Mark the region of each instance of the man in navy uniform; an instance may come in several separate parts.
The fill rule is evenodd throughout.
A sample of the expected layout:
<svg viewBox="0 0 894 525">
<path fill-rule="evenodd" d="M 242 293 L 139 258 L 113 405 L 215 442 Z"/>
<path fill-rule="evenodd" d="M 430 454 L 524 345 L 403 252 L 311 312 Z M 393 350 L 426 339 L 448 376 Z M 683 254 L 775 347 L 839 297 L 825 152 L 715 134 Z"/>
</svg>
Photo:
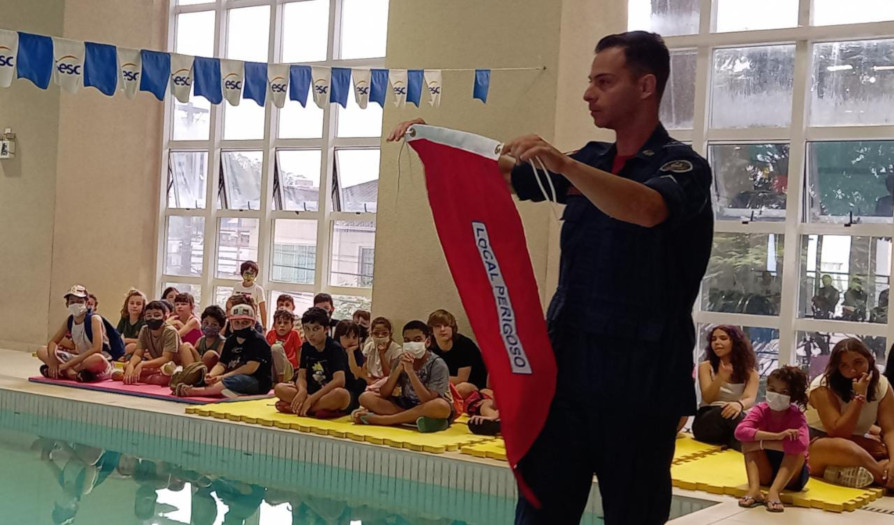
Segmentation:
<svg viewBox="0 0 894 525">
<path fill-rule="evenodd" d="M 591 142 L 567 156 L 536 135 L 523 136 L 506 144 L 499 164 L 513 191 L 523 200 L 564 202 L 559 284 L 546 315 L 558 369 L 557 388 L 545 428 L 518 467 L 542 505 L 538 508 L 520 496 L 515 523 L 579 523 L 596 473 L 607 525 L 659 524 L 668 520 L 671 497 L 670 467 L 674 450 L 677 425 L 682 416 L 694 414 L 696 404 L 692 371 L 695 333 L 691 312 L 710 254 L 714 221 L 710 198 L 711 171 L 706 160 L 685 145 L 672 139 L 659 121 L 659 105 L 669 74 L 669 52 L 660 36 L 645 31 L 606 36 L 598 43 L 584 97 L 596 126 L 616 131 L 616 143 Z M 399 140 L 410 124 L 423 122 L 419 119 L 398 126 L 388 140 Z M 550 173 L 538 176 L 530 164 L 536 157 Z"/>
</svg>

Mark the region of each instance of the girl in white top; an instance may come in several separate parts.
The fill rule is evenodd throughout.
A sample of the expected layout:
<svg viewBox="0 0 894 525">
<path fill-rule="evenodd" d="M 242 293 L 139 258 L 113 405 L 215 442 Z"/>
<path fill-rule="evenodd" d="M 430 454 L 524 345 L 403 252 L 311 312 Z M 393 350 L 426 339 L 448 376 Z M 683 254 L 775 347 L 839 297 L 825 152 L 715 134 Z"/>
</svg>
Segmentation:
<svg viewBox="0 0 894 525">
<path fill-rule="evenodd" d="M 810 403 L 816 412 L 808 413 L 808 423 L 811 428 L 812 439 L 809 453 L 811 473 L 829 481 L 849 486 L 864 487 L 874 483 L 894 490 L 894 462 L 889 461 L 891 451 L 894 447 L 894 395 L 886 378 L 879 373 L 872 353 L 860 339 L 849 338 L 836 343 L 825 372 L 812 382 L 809 393 Z"/>
<path fill-rule="evenodd" d="M 742 446 L 734 437 L 736 426 L 744 418 L 746 411 L 755 404 L 759 383 L 759 376 L 755 368 L 756 359 L 750 342 L 742 330 L 735 326 L 723 325 L 712 329 L 708 336 L 708 344 L 705 351 L 707 360 L 700 363 L 698 370 L 699 385 L 702 397 L 702 402 L 693 422 L 692 430 L 695 439 L 708 443 L 728 446 L 738 450 Z"/>
<path fill-rule="evenodd" d="M 373 383 L 389 376 L 391 371 L 391 363 L 402 355 L 402 347 L 393 341 L 393 333 L 391 321 L 383 317 L 377 317 L 370 324 L 370 337 L 365 343 L 362 351 L 365 359 L 364 367 L 366 374 L 367 382 Z"/>
</svg>

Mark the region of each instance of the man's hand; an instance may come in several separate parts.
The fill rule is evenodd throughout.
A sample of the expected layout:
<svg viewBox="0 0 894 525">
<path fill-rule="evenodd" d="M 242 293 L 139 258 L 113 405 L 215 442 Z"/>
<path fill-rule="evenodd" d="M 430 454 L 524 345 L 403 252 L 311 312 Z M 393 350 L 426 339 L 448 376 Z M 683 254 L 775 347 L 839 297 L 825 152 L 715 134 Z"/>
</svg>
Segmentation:
<svg viewBox="0 0 894 525">
<path fill-rule="evenodd" d="M 565 172 L 570 163 L 574 162 L 573 160 L 540 137 L 536 135 L 526 135 L 512 140 L 504 144 L 501 154 L 511 156 L 520 161 L 525 162 L 529 162 L 538 169 L 541 169 L 540 163 L 530 161 L 536 157 L 538 157 L 548 171 L 561 174 Z"/>
<path fill-rule="evenodd" d="M 423 119 L 417 118 L 412 120 L 403 122 L 396 126 L 392 132 L 388 136 L 386 140 L 389 142 L 394 142 L 399 141 L 403 139 L 406 132 L 411 126 L 416 124 L 425 125 L 426 123 Z"/>
</svg>

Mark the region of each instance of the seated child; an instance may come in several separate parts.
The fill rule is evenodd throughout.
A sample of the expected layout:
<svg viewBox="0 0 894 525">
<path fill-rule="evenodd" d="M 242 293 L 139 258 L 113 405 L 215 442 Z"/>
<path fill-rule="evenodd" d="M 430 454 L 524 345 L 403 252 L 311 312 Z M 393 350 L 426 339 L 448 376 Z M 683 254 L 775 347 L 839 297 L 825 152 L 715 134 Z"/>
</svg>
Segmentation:
<svg viewBox="0 0 894 525">
<path fill-rule="evenodd" d="M 459 333 L 456 319 L 451 313 L 445 310 L 437 310 L 430 314 L 427 324 L 432 332 L 432 341 L 430 349 L 445 361 L 449 369 L 451 382 L 464 400 L 472 392 L 486 387 L 488 373 L 479 348 L 471 339 Z"/>
<path fill-rule="evenodd" d="M 402 353 L 401 346 L 393 340 L 392 326 L 389 320 L 383 317 L 376 317 L 370 325 L 371 335 L 363 347 L 363 354 L 366 361 L 364 366 L 365 372 L 364 378 L 371 384 L 390 376 L 392 362 L 400 357 Z"/>
<path fill-rule="evenodd" d="M 146 297 L 141 291 L 131 288 L 128 292 L 121 310 L 121 317 L 117 326 L 118 331 L 124 339 L 125 347 L 125 354 L 120 360 L 125 362 L 128 361 L 134 352 L 141 328 L 145 325 L 143 315 L 146 304 Z"/>
<path fill-rule="evenodd" d="M 749 486 L 747 494 L 739 500 L 739 505 L 748 508 L 764 504 L 768 512 L 783 512 L 784 508 L 779 495 L 784 488 L 795 491 L 802 491 L 809 478 L 807 455 L 809 444 L 809 431 L 806 418 L 802 411 L 806 409 L 808 382 L 806 374 L 795 366 L 784 366 L 772 372 L 768 378 L 766 400 L 754 406 L 736 429 L 735 436 L 742 444 Z M 766 498 L 761 494 L 760 485 L 770 485 Z"/>
<path fill-rule="evenodd" d="M 203 335 L 194 346 L 189 343 L 182 343 L 180 351 L 180 359 L 184 366 L 200 361 L 204 363 L 208 370 L 212 369 L 219 360 L 221 351 L 226 340 L 220 333 L 226 323 L 226 314 L 217 304 L 205 308 L 201 315 L 201 326 Z"/>
<path fill-rule="evenodd" d="M 176 297 L 180 293 L 178 289 L 172 286 L 169 286 L 164 290 L 160 300 L 165 300 L 172 304 L 173 304 Z"/>
<path fill-rule="evenodd" d="M 199 319 L 194 315 L 194 299 L 192 295 L 188 293 L 181 293 L 176 296 L 174 303 L 175 307 L 174 311 L 175 315 L 171 324 L 177 329 L 182 341 L 194 345 L 202 336 Z"/>
<path fill-rule="evenodd" d="M 152 301 L 146 306 L 144 315 L 145 325 L 141 330 L 134 352 L 123 371 L 117 369 L 111 378 L 117 381 L 123 381 L 126 385 L 141 382 L 150 384 L 165 385 L 169 383 L 170 377 L 162 372 L 163 367 L 168 363 L 179 359 L 181 340 L 178 331 L 164 321 L 164 305 L 159 301 Z"/>
<path fill-rule="evenodd" d="M 245 395 L 263 395 L 268 393 L 272 385 L 272 360 L 270 348 L 266 341 L 254 328 L 256 317 L 254 309 L 249 304 L 237 304 L 231 308 L 228 321 L 233 333 L 225 342 L 219 361 L 207 374 L 204 379 L 205 386 L 194 386 L 184 383 L 177 384 L 173 394 L 181 397 L 198 396 L 216 396 L 235 397 Z"/>
<path fill-rule="evenodd" d="M 351 321 L 343 320 L 338 323 L 335 328 L 334 338 L 344 350 L 347 358 L 348 368 L 346 375 L 346 379 L 347 383 L 346 388 L 351 392 L 353 400 L 359 400 L 359 396 L 367 389 L 367 375 L 364 356 L 360 349 L 359 337 L 361 332 L 360 326 Z"/>
<path fill-rule="evenodd" d="M 489 388 L 473 391 L 464 400 L 464 410 L 470 417 L 468 424 L 469 430 L 476 435 L 487 435 L 494 436 L 500 433 L 501 429 L 500 413 L 495 400 L 495 393 Z"/>
<path fill-rule="evenodd" d="M 88 295 L 86 303 L 88 311 L 92 313 L 98 313 L 98 299 L 93 293 L 88 293 Z"/>
<path fill-rule="evenodd" d="M 303 343 L 298 333 L 293 330 L 294 324 L 294 315 L 288 309 L 278 309 L 274 314 L 273 328 L 266 334 L 266 339 L 271 348 L 277 383 L 291 381 L 299 363 L 300 348 Z"/>
<path fill-rule="evenodd" d="M 371 314 L 368 310 L 358 309 L 352 314 L 353 322 L 360 326 L 360 342 L 361 346 L 364 345 L 369 336 Z"/>
<path fill-rule="evenodd" d="M 229 297 L 226 302 L 226 311 L 230 311 L 233 306 L 242 304 L 247 305 L 255 309 L 256 305 L 253 299 L 249 296 L 238 294 L 234 294 Z M 261 324 L 256 320 L 254 328 L 262 338 L 265 336 L 265 332 Z M 229 323 L 229 321 L 224 327 L 222 334 L 225 338 L 229 337 L 231 333 Z"/>
<path fill-rule="evenodd" d="M 67 379 L 88 382 L 105 380 L 110 377 L 114 368 L 110 361 L 110 347 L 108 337 L 101 316 L 89 314 L 86 303 L 87 297 L 87 289 L 80 285 L 75 285 L 64 295 L 69 315 L 45 347 L 41 347 L 37 353 L 40 360 L 44 363 L 40 369 L 41 374 L 52 379 Z M 58 345 L 69 331 L 75 348 L 71 351 L 61 349 Z M 92 338 L 88 336 L 86 323 L 90 323 L 90 331 Z"/>
<path fill-rule="evenodd" d="M 446 429 L 457 414 L 451 393 L 449 371 L 445 362 L 429 350 L 430 332 L 423 322 L 410 322 L 402 333 L 405 341 L 402 355 L 391 364 L 391 373 L 379 392 L 366 391 L 360 397 L 361 408 L 352 413 L 354 423 L 392 426 L 415 422 L 421 432 L 432 432 Z"/>
<path fill-rule="evenodd" d="M 295 312 L 295 306 L 294 299 L 291 295 L 283 293 L 279 295 L 276 301 L 276 310 L 285 309 L 294 314 Z M 299 317 L 295 317 L 293 330 L 298 334 L 303 342 L 304 337 Z"/>
<path fill-rule="evenodd" d="M 279 400 L 276 404 L 277 410 L 302 416 L 327 417 L 349 410 L 356 402 L 347 388 L 347 360 L 343 349 L 328 334 L 330 320 L 328 312 L 320 308 L 312 307 L 301 316 L 307 341 L 302 346 L 298 373 L 295 383 L 281 383 L 276 386 L 274 391 Z"/>
</svg>

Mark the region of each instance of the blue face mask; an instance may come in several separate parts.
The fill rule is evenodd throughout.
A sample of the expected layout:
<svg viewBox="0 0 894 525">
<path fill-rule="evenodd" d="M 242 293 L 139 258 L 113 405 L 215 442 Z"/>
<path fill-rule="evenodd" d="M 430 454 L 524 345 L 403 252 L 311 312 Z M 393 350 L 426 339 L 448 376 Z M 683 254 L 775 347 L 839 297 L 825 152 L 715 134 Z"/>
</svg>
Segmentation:
<svg viewBox="0 0 894 525">
<path fill-rule="evenodd" d="M 218 337 L 220 333 L 221 329 L 219 326 L 214 326 L 208 325 L 202 327 L 203 334 L 206 338 L 213 339 Z"/>
</svg>

